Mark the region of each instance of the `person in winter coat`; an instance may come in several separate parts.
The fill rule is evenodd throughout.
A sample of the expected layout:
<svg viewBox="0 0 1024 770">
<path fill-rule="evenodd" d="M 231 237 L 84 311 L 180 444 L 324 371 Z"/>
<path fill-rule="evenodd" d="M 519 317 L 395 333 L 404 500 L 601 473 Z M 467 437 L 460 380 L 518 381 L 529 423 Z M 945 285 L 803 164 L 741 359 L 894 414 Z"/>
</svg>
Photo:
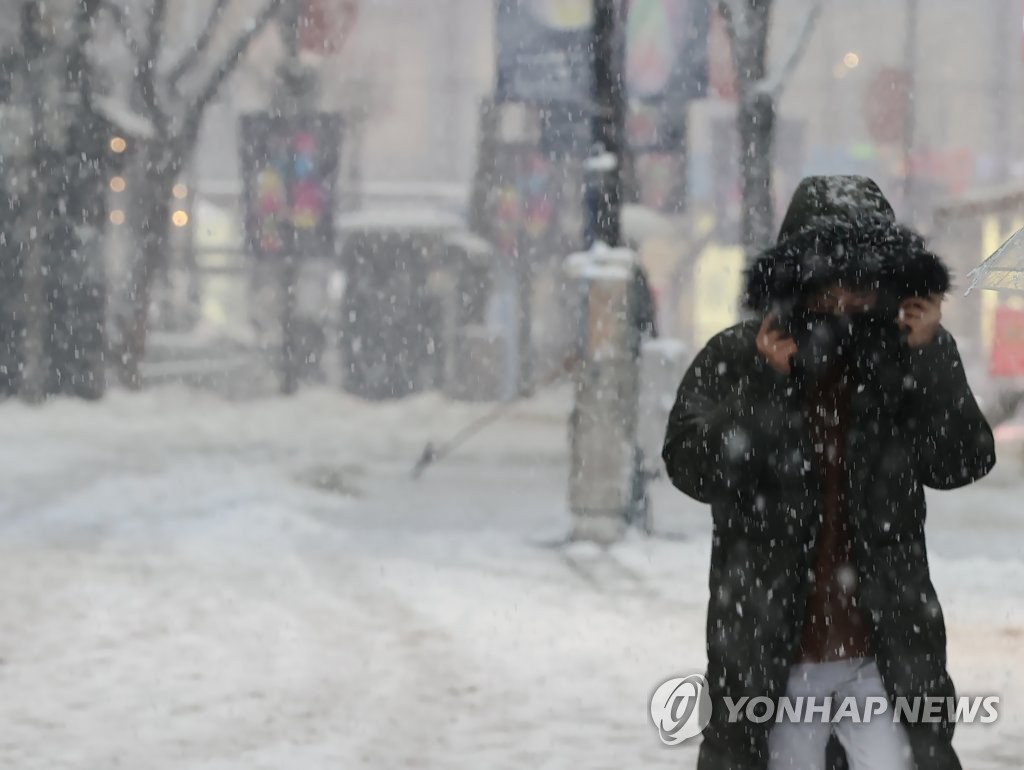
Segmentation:
<svg viewBox="0 0 1024 770">
<path fill-rule="evenodd" d="M 653 339 L 658 338 L 657 309 L 657 304 L 645 269 L 638 259 L 633 269 L 633 278 L 631 288 L 633 295 L 631 299 L 632 324 L 635 328 L 637 341 L 634 346 L 634 356 L 639 357 L 641 353 L 642 339 L 646 337 Z"/>
<path fill-rule="evenodd" d="M 852 770 L 958 769 L 950 720 L 893 723 L 893 709 L 867 723 L 797 724 L 730 719 L 725 697 L 829 696 L 950 697 L 955 691 L 946 666 L 946 637 L 942 611 L 930 579 L 925 544 L 925 487 L 951 490 L 986 476 L 995 463 L 993 436 L 970 390 L 954 339 L 940 324 L 942 299 L 951 284 L 947 269 L 916 233 L 896 223 L 892 208 L 873 180 L 861 177 L 811 177 L 800 182 L 776 243 L 748 270 L 745 304 L 760 317 L 720 333 L 698 354 L 681 383 L 669 421 L 662 457 L 675 487 L 710 506 L 714 523 L 707 622 L 708 687 L 713 711 L 699 751 L 698 770 L 807 770 L 826 767 L 826 747 L 837 738 Z"/>
</svg>

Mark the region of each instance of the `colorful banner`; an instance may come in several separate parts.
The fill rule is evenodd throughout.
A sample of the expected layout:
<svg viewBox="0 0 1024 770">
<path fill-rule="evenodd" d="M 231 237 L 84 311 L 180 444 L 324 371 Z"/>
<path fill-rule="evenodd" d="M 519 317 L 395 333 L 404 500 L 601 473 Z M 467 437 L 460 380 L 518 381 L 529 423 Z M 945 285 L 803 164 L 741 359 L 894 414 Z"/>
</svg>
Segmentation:
<svg viewBox="0 0 1024 770">
<path fill-rule="evenodd" d="M 334 231 L 335 191 L 340 152 L 341 132 L 340 115 L 329 113 L 303 116 L 291 121 L 265 113 L 241 116 L 241 165 L 244 185 L 247 241 L 252 252 L 264 256 L 320 256 L 334 252 Z"/>
<path fill-rule="evenodd" d="M 499 253 L 515 257 L 521 250 L 544 249 L 555 235 L 554 230 L 558 220 L 558 186 L 561 170 L 557 164 L 544 154 L 528 146 L 504 146 L 497 157 L 498 177 L 501 181 L 492 194 L 490 205 L 493 239 Z"/>
<path fill-rule="evenodd" d="M 672 151 L 681 147 L 685 138 L 685 113 L 687 101 L 705 95 L 708 78 L 708 50 L 709 6 L 706 0 L 628 0 L 626 31 L 626 78 L 629 102 L 627 130 L 630 146 L 637 151 L 657 152 Z"/>
<path fill-rule="evenodd" d="M 1006 307 L 996 309 L 994 333 L 990 362 L 990 373 L 996 377 L 1024 377 L 1024 310 Z"/>
<path fill-rule="evenodd" d="M 683 137 L 686 101 L 704 94 L 707 86 L 707 41 L 710 9 L 708 0 L 627 0 L 625 31 L 625 70 L 630 110 L 626 125 L 631 146 L 636 150 L 659 151 L 678 148 Z M 562 111 L 577 108 L 571 119 L 586 123 L 587 113 L 579 109 L 592 102 L 592 0 L 497 0 L 498 71 L 496 101 L 527 103 L 554 110 L 557 118 Z"/>
<path fill-rule="evenodd" d="M 593 17 L 592 0 L 497 0 L 497 75 L 496 98 L 498 102 L 520 102 L 539 105 L 560 104 L 583 104 L 589 101 L 592 69 L 591 32 Z"/>
</svg>

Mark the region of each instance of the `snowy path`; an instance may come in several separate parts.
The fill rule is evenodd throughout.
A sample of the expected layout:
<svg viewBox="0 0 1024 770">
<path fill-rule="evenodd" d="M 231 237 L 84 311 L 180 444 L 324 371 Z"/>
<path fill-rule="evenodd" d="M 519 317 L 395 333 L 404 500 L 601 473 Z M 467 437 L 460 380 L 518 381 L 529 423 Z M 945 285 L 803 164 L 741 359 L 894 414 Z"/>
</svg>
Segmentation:
<svg viewBox="0 0 1024 770">
<path fill-rule="evenodd" d="M 694 749 L 662 750 L 646 720 L 647 696 L 661 679 L 702 669 L 708 538 L 707 515 L 663 484 L 655 492 L 660 527 L 686 533 L 686 542 L 630 540 L 614 552 L 622 567 L 610 567 L 584 546 L 572 551 L 584 572 L 574 572 L 554 554 L 530 543 L 564 532 L 564 393 L 531 404 L 414 484 L 407 475 L 426 438 L 446 436 L 480 410 L 427 397 L 398 405 L 370 406 L 324 391 L 291 400 L 232 403 L 173 389 L 91 405 L 57 403 L 40 411 L 13 404 L 0 407 L 0 768 L 367 768 L 692 768 Z M 957 741 L 968 768 L 1016 767 L 1024 735 L 1024 666 L 1017 656 L 1024 633 L 1024 523 L 1018 515 L 1024 484 L 1004 476 L 975 489 L 934 498 L 930 531 L 934 572 L 950 630 L 950 664 L 962 692 L 1003 694 L 1003 717 L 995 727 L 961 727 Z"/>
</svg>

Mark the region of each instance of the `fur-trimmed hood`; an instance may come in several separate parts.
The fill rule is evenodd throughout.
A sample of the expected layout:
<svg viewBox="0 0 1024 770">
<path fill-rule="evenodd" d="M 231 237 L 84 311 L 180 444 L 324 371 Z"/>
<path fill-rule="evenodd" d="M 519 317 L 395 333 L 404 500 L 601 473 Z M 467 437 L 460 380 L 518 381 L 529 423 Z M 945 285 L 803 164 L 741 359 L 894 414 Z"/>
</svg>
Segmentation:
<svg viewBox="0 0 1024 770">
<path fill-rule="evenodd" d="M 911 229 L 896 222 L 893 210 L 874 180 L 860 176 L 816 176 L 803 179 L 793 196 L 781 229 L 777 245 L 763 252 L 747 271 L 744 303 L 748 309 L 761 313 L 779 305 L 792 305 L 826 287 L 836 283 L 863 290 L 875 290 L 892 299 L 948 292 L 951 281 L 949 271 L 940 258 L 928 249 L 922 237 Z"/>
</svg>

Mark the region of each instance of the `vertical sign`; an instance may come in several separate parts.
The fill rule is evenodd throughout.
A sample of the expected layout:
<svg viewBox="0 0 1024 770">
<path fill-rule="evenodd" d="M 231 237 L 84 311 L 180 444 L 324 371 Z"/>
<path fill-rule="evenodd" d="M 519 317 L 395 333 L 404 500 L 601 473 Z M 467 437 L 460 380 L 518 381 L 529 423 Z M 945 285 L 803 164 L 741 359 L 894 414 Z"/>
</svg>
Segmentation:
<svg viewBox="0 0 1024 770">
<path fill-rule="evenodd" d="M 281 256 L 287 254 L 302 256 L 323 255 L 334 251 L 334 230 L 335 192 L 341 140 L 341 120 L 337 114 L 314 114 L 289 120 L 265 113 L 241 116 L 241 148 L 246 217 L 246 233 L 250 250 L 261 256 Z"/>
<path fill-rule="evenodd" d="M 666 213 L 681 210 L 686 193 L 686 108 L 689 101 L 705 94 L 708 82 L 708 39 L 711 11 L 711 0 L 623 0 L 625 13 L 624 40 L 627 99 L 626 140 L 635 156 L 636 181 L 641 203 Z M 554 156 L 580 158 L 589 150 L 593 67 L 593 0 L 497 0 L 497 68 L 496 103 L 522 103 L 537 108 L 542 126 L 541 151 Z"/>
<path fill-rule="evenodd" d="M 628 129 L 630 145 L 637 150 L 662 150 L 679 146 L 683 133 L 685 103 L 706 93 L 708 71 L 707 42 L 710 19 L 710 0 L 626 0 L 625 36 L 627 89 L 630 106 Z M 498 51 L 496 101 L 525 103 L 554 111 L 557 120 L 567 110 L 572 121 L 586 123 L 589 117 L 578 110 L 591 102 L 593 0 L 497 0 L 497 47 Z"/>
<path fill-rule="evenodd" d="M 497 0 L 497 73 L 496 102 L 519 102 L 542 105 L 563 104 L 584 104 L 589 102 L 592 67 L 591 32 L 593 21 L 592 0 Z"/>
<path fill-rule="evenodd" d="M 707 83 L 707 44 L 709 20 L 709 4 L 702 0 L 628 0 L 626 33 L 626 78 L 630 107 L 628 134 L 630 145 L 634 150 L 655 152 L 672 151 L 680 147 L 684 139 L 686 103 L 705 94 Z"/>
<path fill-rule="evenodd" d="M 1024 378 L 1024 310 L 1008 307 L 1000 307 L 995 311 L 994 333 L 990 364 L 990 372 L 993 377 Z"/>
</svg>

